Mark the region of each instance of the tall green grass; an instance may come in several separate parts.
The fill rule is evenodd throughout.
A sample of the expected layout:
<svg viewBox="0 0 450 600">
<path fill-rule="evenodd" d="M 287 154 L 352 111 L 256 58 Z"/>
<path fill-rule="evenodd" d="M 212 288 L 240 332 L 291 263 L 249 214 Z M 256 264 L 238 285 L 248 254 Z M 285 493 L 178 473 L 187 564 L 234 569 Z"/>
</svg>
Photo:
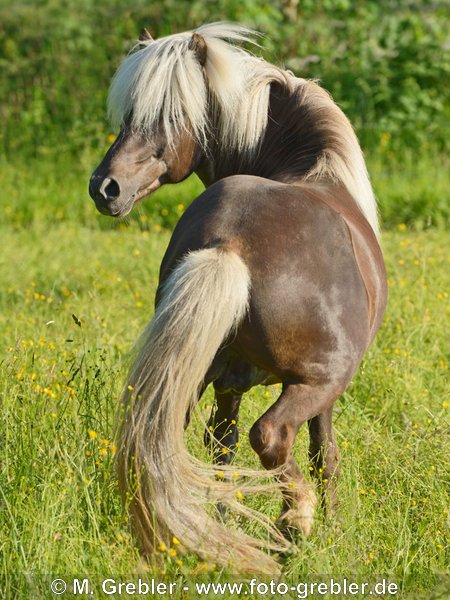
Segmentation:
<svg viewBox="0 0 450 600">
<path fill-rule="evenodd" d="M 0 304 L 0 509 L 0 598 L 50 598 L 49 583 L 53 578 L 91 575 L 96 582 L 108 576 L 133 580 L 140 574 L 180 582 L 232 580 L 233 566 L 223 571 L 184 552 L 181 544 L 162 549 L 148 567 L 142 562 L 131 537 L 127 515 L 122 512 L 112 468 L 114 415 L 129 352 L 139 333 L 151 317 L 159 264 L 169 239 L 167 227 L 201 186 L 194 180 L 148 199 L 140 214 L 121 224 L 97 215 L 86 193 L 86 174 L 92 168 L 90 156 L 72 170 L 30 165 L 18 169 L 3 162 L 0 185 L 6 201 L 1 207 Z M 300 543 L 283 562 L 282 580 L 294 583 L 328 576 L 373 581 L 386 577 L 400 585 L 401 597 L 433 598 L 449 583 L 449 487 L 448 458 L 450 452 L 448 367 L 449 269 L 449 235 L 444 229 L 426 227 L 439 214 L 446 219 L 446 206 L 435 209 L 433 197 L 445 198 L 445 175 L 437 165 L 416 165 L 417 181 L 408 171 L 379 169 L 387 179 L 379 177 L 375 163 L 374 178 L 385 219 L 393 227 L 382 236 L 391 290 L 385 321 L 350 388 L 336 405 L 335 425 L 342 456 L 342 474 L 339 486 L 341 505 L 339 520 L 329 522 L 319 510 L 313 537 Z M 247 440 L 248 429 L 280 392 L 277 387 L 252 389 L 243 400 L 240 445 L 235 467 L 258 464 Z M 189 429 L 187 442 L 196 454 L 204 457 L 200 418 Z M 242 499 L 275 516 L 281 501 L 275 496 Z M 295 450 L 303 471 L 308 472 L 306 431 L 301 431 Z M 407 198 L 419 197 L 421 186 L 430 193 L 414 214 Z M 199 408 L 205 418 L 213 399 L 209 389 Z M 255 524 L 241 523 L 251 533 Z M 175 597 L 196 597 L 179 592 Z"/>
</svg>

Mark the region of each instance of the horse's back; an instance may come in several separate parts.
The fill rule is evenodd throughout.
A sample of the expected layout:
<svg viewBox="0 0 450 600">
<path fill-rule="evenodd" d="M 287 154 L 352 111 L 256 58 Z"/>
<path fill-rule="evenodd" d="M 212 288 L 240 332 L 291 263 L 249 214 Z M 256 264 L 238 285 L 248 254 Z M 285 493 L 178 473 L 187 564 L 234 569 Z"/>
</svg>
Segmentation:
<svg viewBox="0 0 450 600">
<path fill-rule="evenodd" d="M 248 316 L 238 332 L 232 348 L 247 360 L 280 377 L 308 381 L 318 380 L 333 373 L 337 379 L 348 380 L 353 374 L 372 337 L 377 308 L 373 306 L 372 291 L 367 281 L 382 294 L 377 283 L 382 277 L 379 272 L 378 257 L 371 244 L 363 241 L 368 231 L 358 229 L 358 215 L 348 223 L 343 215 L 323 199 L 328 193 L 317 186 L 294 186 L 252 176 L 234 176 L 222 180 L 211 186 L 191 204 L 176 227 L 161 268 L 161 279 L 165 278 L 181 256 L 189 251 L 209 247 L 223 247 L 237 252 L 248 267 L 252 283 Z M 355 239 L 362 247 L 355 249 Z M 359 251 L 364 260 L 356 259 Z"/>
</svg>

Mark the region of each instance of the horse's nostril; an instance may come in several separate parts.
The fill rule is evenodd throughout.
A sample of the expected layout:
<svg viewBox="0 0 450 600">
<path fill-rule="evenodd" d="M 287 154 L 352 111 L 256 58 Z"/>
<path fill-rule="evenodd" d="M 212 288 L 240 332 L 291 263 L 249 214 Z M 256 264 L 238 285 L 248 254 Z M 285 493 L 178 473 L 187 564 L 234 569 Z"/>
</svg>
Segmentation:
<svg viewBox="0 0 450 600">
<path fill-rule="evenodd" d="M 118 183 L 115 179 L 111 178 L 106 178 L 101 187 L 101 191 L 103 195 L 106 200 L 113 200 L 119 197 L 120 193 L 120 187 Z"/>
</svg>

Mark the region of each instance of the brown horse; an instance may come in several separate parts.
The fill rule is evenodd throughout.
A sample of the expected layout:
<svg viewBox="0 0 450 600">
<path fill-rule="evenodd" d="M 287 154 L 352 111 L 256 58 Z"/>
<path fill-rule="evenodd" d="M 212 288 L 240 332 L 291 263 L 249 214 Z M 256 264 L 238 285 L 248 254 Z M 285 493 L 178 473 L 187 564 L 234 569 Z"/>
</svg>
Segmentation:
<svg viewBox="0 0 450 600">
<path fill-rule="evenodd" d="M 145 551 L 151 553 L 157 542 L 179 538 L 189 549 L 226 565 L 231 557 L 237 570 L 274 572 L 277 563 L 258 547 L 287 548 L 286 538 L 296 529 L 306 535 L 312 530 L 316 495 L 293 458 L 292 449 L 299 427 L 307 422 L 310 435 L 310 458 L 329 506 L 335 506 L 339 454 L 332 428 L 332 404 L 346 389 L 380 324 L 386 306 L 386 276 L 379 244 L 376 206 L 358 141 L 348 120 L 326 92 L 315 83 L 301 79 L 245 52 L 236 43 L 250 40 L 252 33 L 241 27 L 217 23 L 154 41 L 147 34 L 118 69 L 109 93 L 109 108 L 113 120 L 122 130 L 90 180 L 90 193 L 102 214 L 125 216 L 136 202 L 165 183 L 179 182 L 195 171 L 207 187 L 180 218 L 162 262 L 155 315 L 144 336 L 127 384 L 118 453 L 119 480 Z M 256 384 L 283 383 L 281 396 L 252 426 L 249 440 L 265 468 L 273 471 L 283 496 L 283 507 L 277 525 L 239 501 L 231 481 L 231 462 L 238 438 L 237 421 L 242 394 Z M 214 465 L 208 467 L 188 454 L 183 439 L 184 427 L 207 384 L 214 384 L 216 402 L 204 438 L 213 448 Z M 258 540 L 226 526 L 207 509 L 216 503 L 257 520 L 273 534 L 272 542 Z M 263 489 L 260 472 L 248 472 L 251 490 Z"/>
</svg>

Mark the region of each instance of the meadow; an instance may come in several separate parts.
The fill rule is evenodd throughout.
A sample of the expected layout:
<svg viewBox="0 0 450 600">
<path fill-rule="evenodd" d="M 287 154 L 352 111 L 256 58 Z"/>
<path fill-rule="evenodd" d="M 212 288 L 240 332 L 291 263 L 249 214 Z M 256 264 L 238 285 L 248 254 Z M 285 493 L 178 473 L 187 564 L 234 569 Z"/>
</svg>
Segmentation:
<svg viewBox="0 0 450 600">
<path fill-rule="evenodd" d="M 172 598 L 239 598 L 243 594 L 194 594 L 194 582 L 234 582 L 232 563 L 225 570 L 187 553 L 177 539 L 146 564 L 139 555 L 121 504 L 114 475 L 115 413 L 133 344 L 152 315 L 159 265 L 176 221 L 202 188 L 197 178 L 158 191 L 122 222 L 98 214 L 86 191 L 90 174 L 115 136 L 105 117 L 106 94 L 112 74 L 144 26 L 157 37 L 216 20 L 237 21 L 263 33 L 257 53 L 305 78 L 317 78 L 349 116 L 361 141 L 380 208 L 383 247 L 389 276 L 389 302 L 383 325 L 349 388 L 335 406 L 335 428 L 342 457 L 339 518 L 330 520 L 319 510 L 311 538 L 299 541 L 282 561 L 281 581 L 293 585 L 335 578 L 374 583 L 384 578 L 399 585 L 398 598 L 436 599 L 450 597 L 449 363 L 450 219 L 450 87 L 449 18 L 445 3 L 420 0 L 313 1 L 267 0 L 75 0 L 0 0 L 0 475 L 0 600 L 52 599 L 51 580 L 91 577 L 91 598 L 136 597 L 129 594 L 101 594 L 100 582 L 109 576 L 123 582 L 154 578 L 178 584 Z M 278 387 L 254 388 L 244 399 L 240 422 L 241 440 L 236 459 L 236 494 L 243 501 L 275 517 L 281 504 L 278 495 L 247 497 L 241 492 L 240 466 L 259 466 L 246 438 L 250 427 L 279 394 Z M 198 457 L 208 458 L 202 443 L 202 422 L 207 417 L 214 397 L 208 388 L 185 439 L 189 447 Z M 304 472 L 308 472 L 306 431 L 300 431 L 295 453 Z M 240 522 L 245 531 L 258 534 L 255 523 Z M 269 598 L 270 594 L 247 594 L 247 598 Z M 300 597 L 292 591 L 281 598 Z"/>
<path fill-rule="evenodd" d="M 134 544 L 118 496 L 112 465 L 115 450 L 114 415 L 130 351 L 139 333 L 151 317 L 159 264 L 170 236 L 170 227 L 201 186 L 195 179 L 164 189 L 145 203 L 127 222 L 117 222 L 97 214 L 86 192 L 87 179 L 97 157 L 86 156 L 77 164 L 59 165 L 43 162 L 20 166 L 3 161 L 0 179 L 2 198 L 0 236 L 3 245 L 0 260 L 0 393 L 2 412 L 0 435 L 0 506 L 1 598 L 53 598 L 48 583 L 55 578 L 91 576 L 96 582 L 106 578 L 164 577 L 169 581 L 232 581 L 233 565 L 223 571 L 184 552 L 181 544 L 163 547 L 150 565 L 144 564 Z M 340 519 L 332 522 L 319 512 L 313 535 L 295 548 L 283 562 L 282 582 L 314 581 L 329 575 L 373 582 L 385 577 L 398 584 L 402 598 L 443 598 L 449 582 L 449 433 L 448 344 L 450 239 L 445 225 L 446 174 L 437 162 L 392 172 L 373 161 L 374 181 L 387 222 L 382 242 L 388 267 L 390 300 L 384 324 L 352 384 L 336 405 L 335 425 L 342 456 Z M 235 466 L 259 464 L 246 439 L 249 428 L 280 391 L 275 387 L 252 389 L 243 402 L 240 446 Z M 201 419 L 207 417 L 213 397 L 208 389 L 187 440 L 194 453 L 207 458 L 201 442 Z M 262 498 L 241 498 L 275 516 L 280 502 L 275 494 Z M 306 460 L 307 434 L 301 431 L 296 448 L 297 457 L 305 472 L 309 468 Z M 195 597 L 180 591 L 175 597 Z M 254 524 L 243 523 L 249 532 Z"/>
</svg>

